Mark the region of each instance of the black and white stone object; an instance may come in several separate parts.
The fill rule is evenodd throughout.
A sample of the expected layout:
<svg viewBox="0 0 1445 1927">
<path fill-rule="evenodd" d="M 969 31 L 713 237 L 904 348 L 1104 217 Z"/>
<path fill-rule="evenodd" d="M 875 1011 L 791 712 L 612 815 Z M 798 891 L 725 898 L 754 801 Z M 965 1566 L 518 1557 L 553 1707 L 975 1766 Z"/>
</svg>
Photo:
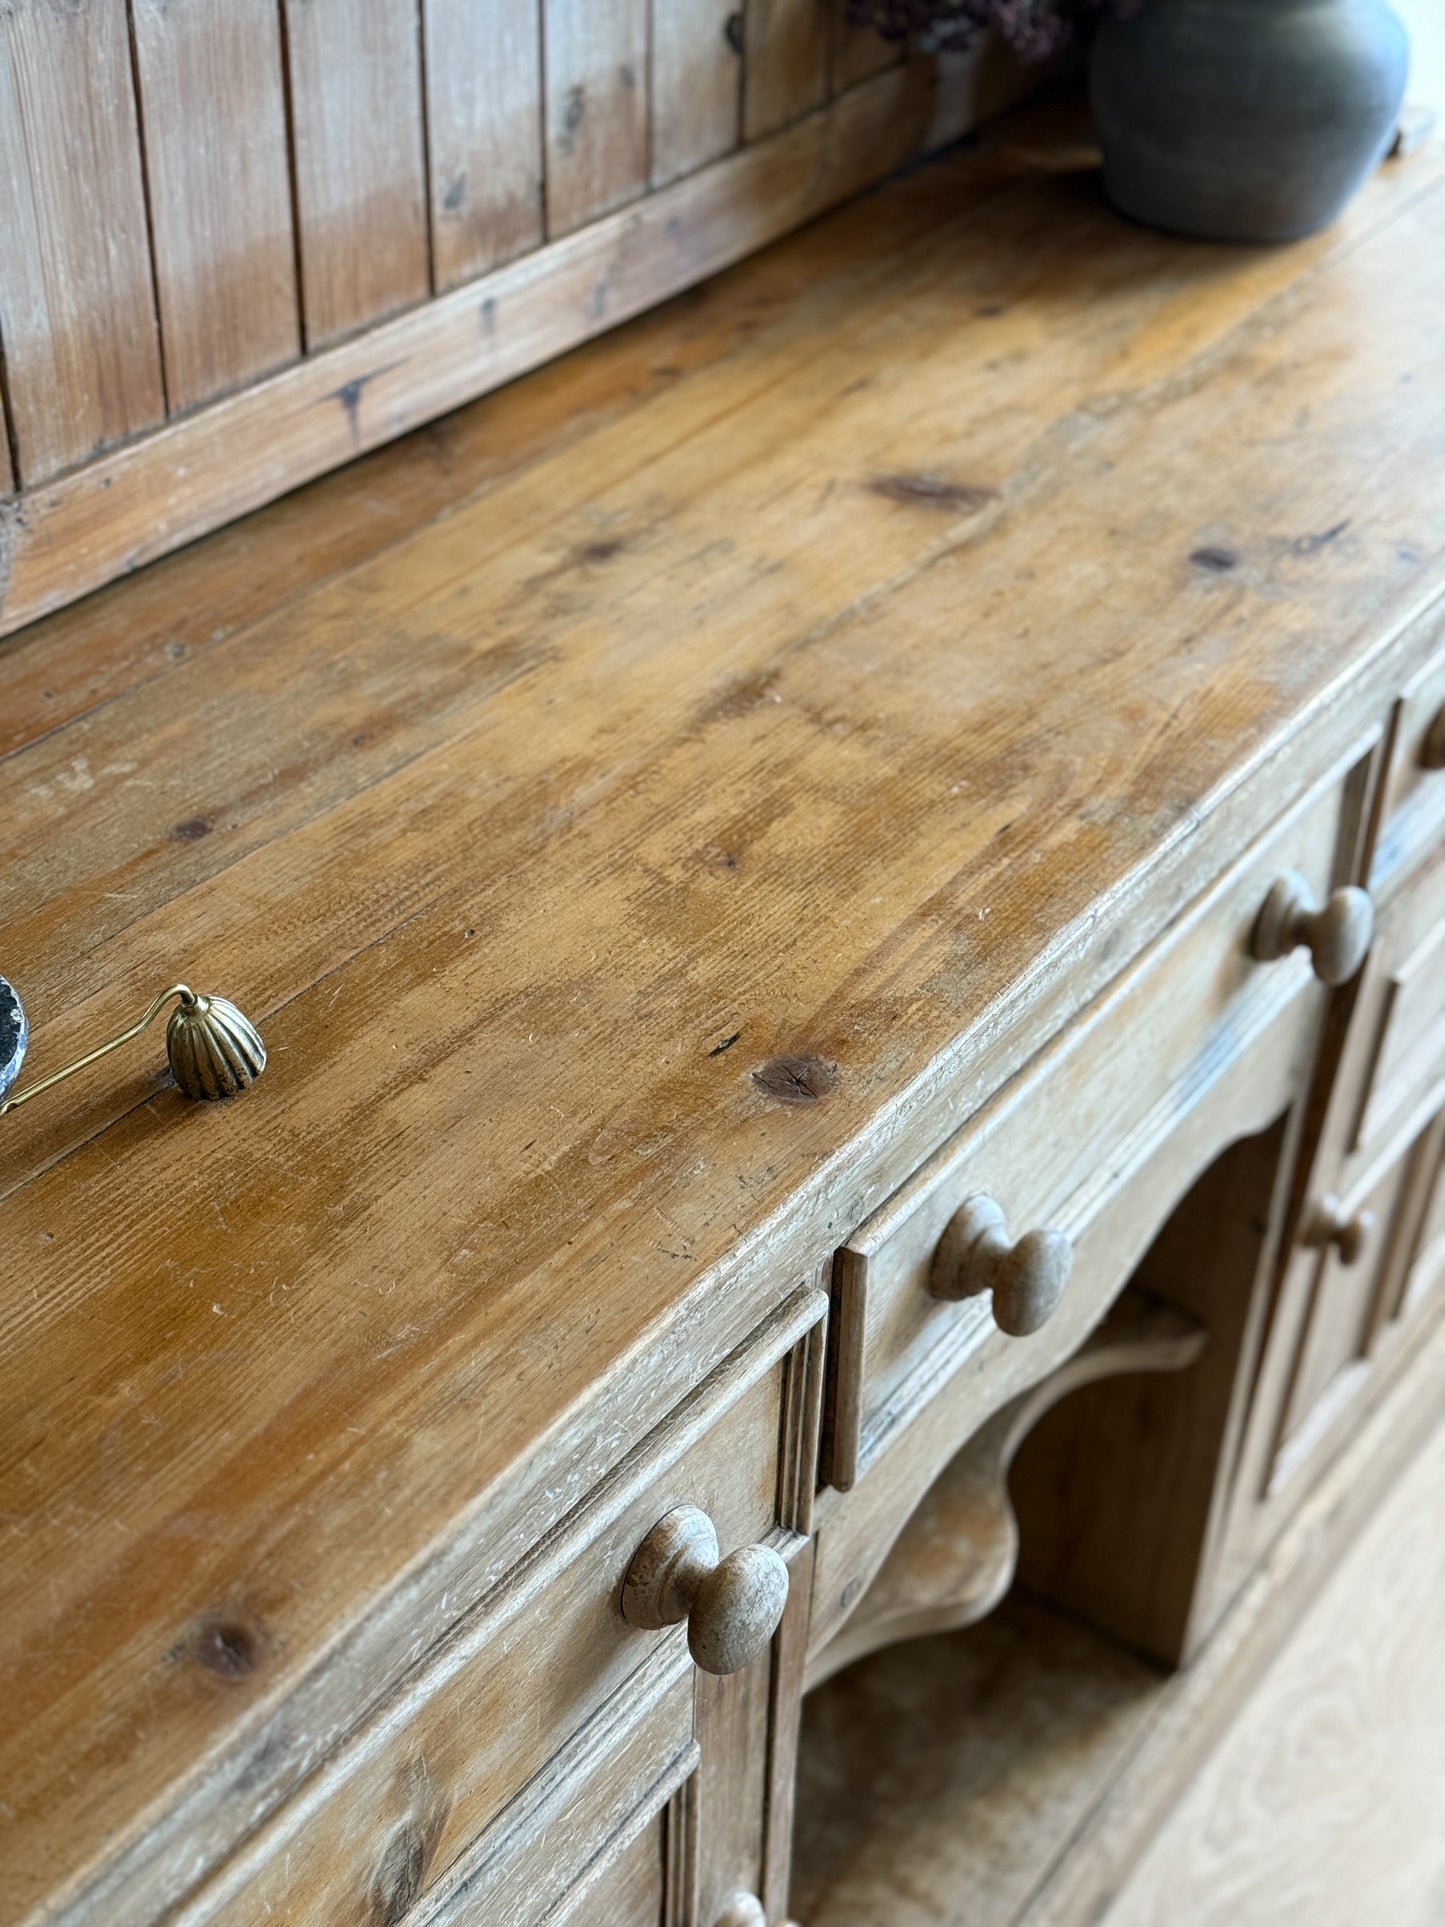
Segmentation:
<svg viewBox="0 0 1445 1927">
<path fill-rule="evenodd" d="M 4 1098 L 19 1076 L 28 1043 L 28 1026 L 25 1011 L 18 994 L 8 981 L 0 976 L 0 1101 Z"/>
</svg>

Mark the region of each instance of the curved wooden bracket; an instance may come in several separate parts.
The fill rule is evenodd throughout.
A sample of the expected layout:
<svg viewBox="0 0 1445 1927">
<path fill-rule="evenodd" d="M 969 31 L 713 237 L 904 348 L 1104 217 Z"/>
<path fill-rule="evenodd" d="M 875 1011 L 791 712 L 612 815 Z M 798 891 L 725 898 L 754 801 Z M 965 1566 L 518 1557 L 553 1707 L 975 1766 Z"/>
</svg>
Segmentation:
<svg viewBox="0 0 1445 1927">
<path fill-rule="evenodd" d="M 1018 1449 L 1045 1413 L 1069 1392 L 1096 1380 L 1133 1373 L 1183 1370 L 1200 1356 L 1207 1334 L 1193 1318 L 1142 1292 L 1129 1288 L 1090 1340 L 1055 1372 L 995 1414 L 948 1464 L 909 1520 L 853 1612 L 808 1669 L 808 1690 L 866 1653 L 897 1642 L 974 1623 L 996 1608 L 1011 1584 L 1018 1560 L 1018 1528 L 1008 1491 L 1008 1472 Z"/>
</svg>

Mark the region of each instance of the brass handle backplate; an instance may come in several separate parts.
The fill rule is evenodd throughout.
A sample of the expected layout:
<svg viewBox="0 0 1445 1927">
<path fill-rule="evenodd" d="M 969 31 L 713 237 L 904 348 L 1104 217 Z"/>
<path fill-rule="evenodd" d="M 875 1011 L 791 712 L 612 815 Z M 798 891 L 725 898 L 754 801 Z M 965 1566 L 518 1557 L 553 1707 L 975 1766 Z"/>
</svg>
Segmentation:
<svg viewBox="0 0 1445 1927">
<path fill-rule="evenodd" d="M 164 990 L 134 1024 L 76 1060 L 11 1095 L 28 1045 L 28 1022 L 19 995 L 8 981 L 0 976 L 0 1100 L 0 1117 L 11 1112 L 138 1037 L 173 999 L 178 1001 L 165 1030 L 167 1057 L 172 1075 L 183 1094 L 194 1099 L 217 1100 L 236 1095 L 254 1083 L 266 1066 L 266 1052 L 260 1034 L 239 1009 L 223 997 L 195 993 L 182 983 Z"/>
</svg>

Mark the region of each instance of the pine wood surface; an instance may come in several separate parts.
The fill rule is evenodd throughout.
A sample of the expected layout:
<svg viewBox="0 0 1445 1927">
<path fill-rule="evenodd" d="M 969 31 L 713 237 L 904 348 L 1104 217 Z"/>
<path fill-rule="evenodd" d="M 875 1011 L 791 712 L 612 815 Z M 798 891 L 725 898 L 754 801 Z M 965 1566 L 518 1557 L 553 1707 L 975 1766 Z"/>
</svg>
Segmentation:
<svg viewBox="0 0 1445 1927">
<path fill-rule="evenodd" d="M 541 98 L 541 32 L 536 0 L 424 0 L 422 19 L 425 57 L 431 229 L 434 278 L 438 291 L 451 288 L 542 243 L 543 229 Z"/>
<path fill-rule="evenodd" d="M 652 95 L 651 176 L 653 187 L 662 186 L 729 152 L 741 139 L 743 46 L 734 24 L 734 0 L 652 0 Z"/>
<path fill-rule="evenodd" d="M 14 450 L 26 482 L 37 483 L 163 417 L 165 402 L 150 261 L 139 136 L 124 10 L 111 5 L 8 7 L 0 18 L 0 186 L 5 214 L 0 260 L 0 321 Z M 74 112 L 77 99 L 112 103 L 104 116 Z"/>
<path fill-rule="evenodd" d="M 131 12 L 138 97 L 141 104 L 153 258 L 168 408 L 181 411 L 296 358 L 300 351 L 300 325 L 286 132 L 280 12 L 270 0 L 219 0 L 177 9 L 166 0 L 136 0 Z"/>
<path fill-rule="evenodd" d="M 286 0 L 283 8 L 290 93 L 301 304 L 307 347 L 325 345 L 399 309 L 420 301 L 431 291 L 425 184 L 420 33 L 415 0 Z"/>
<path fill-rule="evenodd" d="M 361 332 L 239 392 L 26 492 L 0 520 L 0 634 L 86 591 L 540 364 L 715 273 L 868 185 L 919 151 L 951 140 L 1019 94 L 1018 70 L 974 63 L 942 88 L 919 66 L 884 73 L 789 127 L 531 254 Z M 344 279 L 346 264 L 333 249 L 326 258 Z M 356 215 L 347 205 L 340 239 Z"/>
<path fill-rule="evenodd" d="M 1383 716 L 1443 575 L 1438 529 L 1445 198 L 1433 149 L 1377 179 L 1336 233 L 1279 254 L 1191 248 L 1122 225 L 1100 207 L 1092 179 L 1038 170 L 1003 144 L 919 173 L 415 446 L 39 629 L 5 652 L 3 959 L 31 1005 L 37 1072 L 126 1018 L 181 967 L 259 1020 L 273 1057 L 266 1079 L 232 1108 L 188 1110 L 140 1053 L 4 1127 L 3 1500 L 13 1538 L 3 1572 L 5 1919 L 143 1842 L 157 1803 L 184 1797 L 228 1826 L 227 1788 L 260 1814 L 376 1698 L 937 1144 L 1355 741 L 1361 712 Z M 221 1682 L 194 1661 L 197 1630 L 230 1609 L 258 1628 L 254 1669 Z"/>
<path fill-rule="evenodd" d="M 617 325 L 988 118 L 1046 78 L 982 41 L 976 54 L 899 64 L 871 30 L 847 29 L 840 0 L 767 0 L 747 9 L 709 0 L 629 0 L 606 11 L 565 0 L 238 0 L 236 5 L 145 0 L 10 0 L 0 27 L 0 329 L 11 401 L 0 479 L 0 634 Z"/>
<path fill-rule="evenodd" d="M 1445 1580 L 1445 1431 L 1437 1433 L 1351 1550 L 1300 1631 L 1155 1839 L 1103 1920 L 1107 1927 L 1142 1927 L 1166 1918 L 1185 1927 L 1257 1927 L 1293 1919 L 1341 1927 L 1378 1919 L 1409 1927 L 1431 1927 L 1445 1915 L 1445 1779 L 1440 1769 L 1445 1717 L 1445 1647 L 1439 1634 L 1439 1603 Z"/>
</svg>

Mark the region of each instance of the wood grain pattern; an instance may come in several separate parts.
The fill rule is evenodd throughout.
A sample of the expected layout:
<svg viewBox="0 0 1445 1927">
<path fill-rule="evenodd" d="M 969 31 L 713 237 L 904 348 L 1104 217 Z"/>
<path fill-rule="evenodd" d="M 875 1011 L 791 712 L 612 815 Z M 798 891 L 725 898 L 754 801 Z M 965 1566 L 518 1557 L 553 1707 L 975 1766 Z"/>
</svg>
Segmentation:
<svg viewBox="0 0 1445 1927">
<path fill-rule="evenodd" d="M 300 352 L 300 332 L 278 8 L 271 0 L 216 0 L 176 7 L 172 0 L 133 0 L 131 13 L 145 148 L 157 295 L 169 410 L 182 410 L 288 361 Z"/>
<path fill-rule="evenodd" d="M 1295 1670 L 1300 1705 L 1334 1709 L 1281 1784 L 1303 1793 L 1315 1760 L 1348 1759 L 1358 1713 L 1345 1720 L 1332 1691 L 1348 1636 L 1320 1639 L 1308 1617 L 1354 1535 L 1378 1513 L 1394 1549 L 1385 1564 L 1392 1577 L 1433 1573 L 1439 1537 L 1428 1528 L 1439 1475 L 1439 1403 L 1445 1372 L 1445 1329 L 1422 1351 L 1405 1400 L 1376 1415 L 1285 1534 L 1269 1569 L 1254 1574 L 1197 1664 L 1173 1677 L 1020 1591 L 991 1619 L 968 1631 L 879 1654 L 833 1680 L 805 1701 L 795 1913 L 811 1927 L 988 1927 L 1071 1927 L 1092 1919 L 1117 1927 L 1109 1908 L 1152 1841 L 1160 1850 L 1125 1921 L 1193 1921 L 1165 1872 L 1205 1874 L 1211 1865 L 1265 1899 L 1262 1918 L 1275 1918 L 1264 1810 L 1214 1836 L 1201 1832 L 1202 1806 L 1188 1808 L 1189 1835 L 1165 1818 L 1192 1775 L 1219 1746 L 1216 1802 L 1226 1799 L 1227 1764 L 1248 1768 L 1270 1726 L 1244 1712 L 1256 1736 L 1233 1753 L 1232 1725 L 1251 1692 L 1265 1713 L 1273 1701 L 1271 1678 Z M 1331 1807 L 1349 1816 L 1339 1848 L 1361 1854 L 1354 1877 L 1368 1887 L 1372 1872 L 1385 1871 L 1384 1894 L 1399 1891 L 1355 1827 L 1380 1824 L 1346 1764 Z M 1410 1709 L 1387 1686 L 1377 1733 L 1365 1756 L 1368 1791 L 1378 1797 L 1389 1782 L 1388 1731 L 1414 1726 Z M 1267 1810 L 1287 1849 L 1286 1876 L 1295 1881 L 1306 1867 L 1309 1808 L 1270 1800 Z M 1435 1623 L 1427 1597 L 1407 1585 L 1414 1609 L 1402 1605 L 1396 1640 L 1374 1643 L 1383 1676 L 1389 1651 L 1418 1651 Z M 1334 1592 L 1342 1602 L 1375 1593 L 1366 1558 Z M 1405 1798 L 1412 1820 L 1433 1807 L 1439 1781 L 1427 1775 Z M 1439 1838 L 1425 1833 L 1406 1854 L 1415 1871 L 1434 1865 Z M 1435 1434 L 1428 1471 L 1410 1472 L 1411 1457 Z M 1393 1918 L 1368 1901 L 1344 1919 Z M 1361 1653 L 1348 1670 L 1374 1667 Z"/>
<path fill-rule="evenodd" d="M 736 24 L 740 17 L 733 0 L 652 0 L 651 179 L 654 187 L 665 185 L 728 153 L 741 139 L 742 40 Z"/>
<path fill-rule="evenodd" d="M 782 1372 L 774 1342 L 739 1354 L 649 1440 L 647 1450 L 592 1492 L 553 1544 L 510 1574 L 469 1624 L 466 1636 L 445 1646 L 413 1675 L 404 1694 L 368 1722 L 362 1743 L 314 1775 L 302 1798 L 285 1807 L 183 1910 L 184 1927 L 242 1927 L 293 1908 L 317 1927 L 350 1927 L 359 1897 L 375 1887 L 388 1843 L 404 1831 L 425 1841 L 424 1890 L 444 1889 L 452 1863 L 490 1833 L 495 1847 L 514 1831 L 506 1806 L 514 1792 L 571 1749 L 575 1733 L 605 1762 L 606 1746 L 585 1737 L 599 1725 L 616 1731 L 653 1692 L 666 1694 L 672 1709 L 668 1758 L 693 1731 L 694 1667 L 678 1634 L 643 1630 L 624 1621 L 618 1594 L 636 1547 L 678 1494 L 709 1509 L 730 1544 L 773 1531 Z M 591 1858 L 585 1839 L 562 1830 L 573 1872 Z M 728 1762 L 721 1758 L 713 1770 L 726 1781 Z"/>
<path fill-rule="evenodd" d="M 878 1648 L 978 1622 L 997 1607 L 1012 1585 L 1019 1558 L 1020 1533 L 1010 1494 L 1010 1472 L 1017 1451 L 1050 1408 L 1079 1388 L 1122 1377 L 1174 1375 L 1197 1360 L 1207 1341 L 1202 1325 L 1131 1286 L 1074 1355 L 994 1415 L 964 1445 L 911 1514 L 871 1584 L 839 1632 L 817 1655 L 808 1675 L 810 1687 Z"/>
<path fill-rule="evenodd" d="M 426 98 L 433 271 L 437 290 L 450 289 L 541 244 L 543 237 L 543 169 L 541 24 L 539 0 L 424 0 Z"/>
<path fill-rule="evenodd" d="M 699 1678 L 696 1705 L 696 1730 L 701 1759 L 696 1787 L 700 1824 L 697 1864 L 697 1920 L 715 1921 L 734 1892 L 754 1892 L 761 1883 L 765 1820 L 774 1653 L 770 1650 L 745 1672 L 727 1680 Z"/>
<path fill-rule="evenodd" d="M 888 74 L 770 141 L 756 144 L 545 251 L 298 365 L 28 497 L 25 516 L 1 516 L 9 567 L 0 577 L 0 635 L 108 580 L 122 557 L 127 568 L 166 553 L 194 536 L 531 369 L 743 257 L 878 179 L 913 152 L 934 118 L 935 99 L 927 75 L 913 71 Z"/>
<path fill-rule="evenodd" d="M 284 0 L 304 328 L 308 349 L 325 345 L 401 308 L 423 300 L 430 288 L 418 0 Z M 224 425 L 211 426 L 226 445 Z"/>
<path fill-rule="evenodd" d="M 1399 551 L 1441 447 L 1433 384 L 1399 379 L 1437 354 L 1445 201 L 1388 180 L 1340 235 L 1233 265 L 1114 223 L 1079 180 L 1010 167 L 991 152 L 925 171 L 640 330 L 660 365 L 691 366 L 640 407 L 533 453 L 496 489 L 18 750 L 3 766 L 18 857 L 4 868 L 4 922 L 37 1011 L 36 1066 L 159 965 L 192 958 L 261 1017 L 276 1069 L 235 1109 L 184 1112 L 138 1065 L 10 1136 L 2 1230 L 34 1289 L 4 1311 L 31 1557 L 6 1569 L 5 1650 L 29 1714 L 3 1777 L 18 1865 L 82 1884 L 102 1860 L 154 1900 L 261 1823 L 371 1697 L 384 1695 L 904 1178 L 1341 757 L 1417 666 L 1411 618 L 1440 591 L 1438 550 Z M 194 1625 L 239 1599 L 265 1629 L 260 1666 L 223 1686 L 165 1658 Z M 700 324 L 730 352 L 671 364 Z M 1221 573 L 1190 558 L 1229 535 L 1241 564 Z M 1298 536 L 1337 525 L 1347 503 L 1351 537 L 1300 552 Z"/>
<path fill-rule="evenodd" d="M 3 341 L 0 341 L 0 497 L 11 493 L 15 487 L 14 470 L 11 454 L 11 438 L 7 408 L 4 396 L 3 365 Z M 0 522 L 0 546 L 6 543 L 4 525 Z M 0 561 L 0 578 L 7 572 L 6 562 Z"/>
<path fill-rule="evenodd" d="M 547 231 L 550 239 L 562 237 L 644 193 L 648 180 L 648 89 L 650 0 L 617 0 L 603 10 L 588 0 L 543 0 L 545 92 Z"/>
<path fill-rule="evenodd" d="M 0 317 L 11 418 L 24 485 L 31 486 L 161 418 L 164 405 L 140 150 L 125 9 L 111 0 L 56 6 L 49 0 L 20 0 L 0 13 L 0 185 L 5 213 L 0 235 Z M 76 113 L 77 102 L 93 102 L 95 112 Z"/>
<path fill-rule="evenodd" d="M 1445 1583 L 1445 1432 L 1441 1430 L 1409 1469 L 1339 1567 L 1300 1630 L 1167 1820 L 1103 1919 L 1104 1927 L 1145 1927 L 1164 1918 L 1206 1927 L 1263 1919 L 1386 1921 L 1406 1927 L 1433 1927 L 1445 1903 L 1445 1786 L 1440 1769 L 1440 1734 L 1445 1731 L 1445 1651 L 1439 1635 L 1439 1603 Z"/>
<path fill-rule="evenodd" d="M 831 51 L 830 88 L 834 94 L 842 92 L 902 61 L 905 52 L 901 43 L 886 40 L 872 28 L 848 20 L 841 8 L 835 16 Z"/>
<path fill-rule="evenodd" d="M 846 1487 L 877 1454 L 911 1407 L 910 1385 L 931 1382 L 944 1357 L 981 1342 L 990 1320 L 979 1308 L 939 1301 L 948 1286 L 945 1246 L 965 1204 L 982 1193 L 1007 1198 L 1020 1223 L 1048 1226 L 1076 1243 L 1113 1192 L 1127 1185 L 1235 1057 L 1245 1054 L 1304 982 L 1302 962 L 1288 981 L 1250 961 L 1247 942 L 1263 895 L 1286 850 L 1317 880 L 1329 878 L 1341 843 L 1345 772 L 1336 770 L 1169 927 L 1167 934 L 988 1110 L 937 1152 L 839 1254 L 836 1335 L 840 1359 L 834 1402 L 832 1482 Z M 1067 1131 L 1053 1128 L 1059 1116 L 1071 1120 Z"/>
<path fill-rule="evenodd" d="M 1278 1259 L 1283 1206 L 1300 1132 L 1281 1119 L 1266 1132 L 1234 1143 L 1179 1202 L 1135 1272 L 1133 1282 L 1193 1316 L 1209 1333 L 1204 1358 L 1182 1375 L 1082 1391 L 1051 1412 L 1022 1446 L 1011 1487 L 1021 1527 L 1023 1581 L 1032 1591 L 1166 1665 L 1187 1662 L 1229 1601 L 1215 1546 L 1228 1514 L 1233 1473 L 1268 1308 L 1269 1286 Z"/>
<path fill-rule="evenodd" d="M 746 0 L 744 19 L 745 62 L 743 126 L 745 138 L 750 141 L 765 136 L 816 108 L 828 94 L 834 11 L 829 0 Z"/>
<path fill-rule="evenodd" d="M 815 1565 L 811 1657 L 823 1653 L 864 1597 L 903 1528 L 959 1449 L 1011 1399 L 1030 1390 L 1069 1359 L 1104 1316 L 1170 1214 L 1171 1207 L 1236 1137 L 1262 1131 L 1287 1108 L 1295 1095 L 1316 1025 L 1300 1000 L 1275 1018 L 1180 1117 L 1127 1184 L 1110 1197 L 1076 1246 L 1076 1268 L 1069 1292 L 1044 1330 L 1022 1345 L 988 1330 L 935 1346 L 937 1362 L 932 1374 L 918 1373 L 892 1401 L 889 1443 L 852 1493 L 819 1495 L 820 1529 Z"/>
</svg>

